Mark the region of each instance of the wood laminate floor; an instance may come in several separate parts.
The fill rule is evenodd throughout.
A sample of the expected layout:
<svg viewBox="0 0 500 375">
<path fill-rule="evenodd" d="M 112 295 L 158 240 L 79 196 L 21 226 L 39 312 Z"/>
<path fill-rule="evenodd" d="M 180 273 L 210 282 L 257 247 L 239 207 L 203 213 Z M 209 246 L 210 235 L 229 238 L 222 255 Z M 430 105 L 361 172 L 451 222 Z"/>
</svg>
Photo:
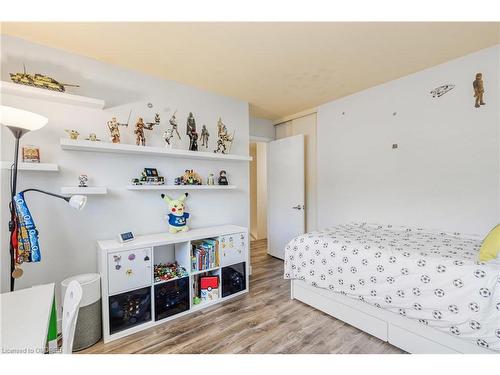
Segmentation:
<svg viewBox="0 0 500 375">
<path fill-rule="evenodd" d="M 266 254 L 267 245 L 265 240 L 251 242 L 251 253 L 253 273 L 250 278 L 250 293 L 232 300 L 154 327 L 107 344 L 101 342 L 80 353 L 305 353 L 403 353 L 399 349 L 296 300 L 290 300 L 290 290 L 289 281 L 283 279 L 283 262 Z"/>
</svg>

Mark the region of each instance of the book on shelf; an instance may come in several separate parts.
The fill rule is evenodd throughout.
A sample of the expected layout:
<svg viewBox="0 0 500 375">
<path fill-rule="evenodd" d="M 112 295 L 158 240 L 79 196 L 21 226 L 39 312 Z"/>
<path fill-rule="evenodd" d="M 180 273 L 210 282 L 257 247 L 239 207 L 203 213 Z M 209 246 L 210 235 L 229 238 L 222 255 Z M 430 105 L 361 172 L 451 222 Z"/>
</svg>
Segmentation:
<svg viewBox="0 0 500 375">
<path fill-rule="evenodd" d="M 210 269 L 215 268 L 219 266 L 219 247 L 218 240 L 212 239 L 207 239 L 199 241 L 192 241 L 192 247 L 191 268 L 193 272 L 201 271 Z"/>
</svg>

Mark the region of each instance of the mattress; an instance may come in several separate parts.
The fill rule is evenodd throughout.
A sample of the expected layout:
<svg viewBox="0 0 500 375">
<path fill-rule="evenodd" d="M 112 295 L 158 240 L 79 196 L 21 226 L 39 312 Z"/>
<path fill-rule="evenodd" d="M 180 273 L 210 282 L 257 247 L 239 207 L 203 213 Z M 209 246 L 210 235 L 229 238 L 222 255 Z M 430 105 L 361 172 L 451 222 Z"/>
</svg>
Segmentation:
<svg viewBox="0 0 500 375">
<path fill-rule="evenodd" d="M 477 261 L 482 238 L 457 233 L 435 232 L 398 226 L 361 223 L 353 223 L 336 226 L 325 230 L 313 232 L 294 238 L 285 248 L 284 279 L 302 279 L 313 286 L 326 289 L 396 313 L 469 341 L 481 347 L 500 351 L 500 261 L 492 261 L 485 263 Z"/>
</svg>

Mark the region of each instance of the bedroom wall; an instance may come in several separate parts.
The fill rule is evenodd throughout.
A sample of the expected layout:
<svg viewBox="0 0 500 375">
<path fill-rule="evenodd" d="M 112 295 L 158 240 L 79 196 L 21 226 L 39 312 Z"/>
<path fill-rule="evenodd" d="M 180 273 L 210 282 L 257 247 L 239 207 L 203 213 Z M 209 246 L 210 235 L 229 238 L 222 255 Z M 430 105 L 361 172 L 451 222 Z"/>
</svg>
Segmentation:
<svg viewBox="0 0 500 375">
<path fill-rule="evenodd" d="M 318 223 L 320 228 L 353 220 L 412 225 L 430 228 L 483 234 L 499 221 L 499 127 L 500 47 L 496 46 L 355 94 L 323 105 L 318 108 L 317 130 L 318 164 Z M 472 83 L 477 72 L 482 72 L 484 77 L 486 105 L 478 109 L 474 107 Z M 450 83 L 456 85 L 454 89 L 440 98 L 432 98 L 429 92 L 438 86 Z M 392 149 L 394 143 L 399 147 Z"/>
<path fill-rule="evenodd" d="M 269 139 L 275 139 L 275 131 L 273 123 L 271 120 L 250 116 L 249 121 L 249 128 L 250 136 L 258 138 Z"/>
<path fill-rule="evenodd" d="M 2 35 L 1 79 L 9 81 L 8 73 L 22 70 L 23 61 L 31 72 L 45 72 L 63 82 L 80 84 L 81 88 L 68 90 L 69 92 L 105 99 L 108 106 L 103 110 L 93 109 L 3 94 L 1 103 L 42 114 L 50 119 L 48 125 L 39 131 L 27 134 L 21 143 L 39 145 L 43 162 L 59 163 L 59 173 L 35 172 L 20 172 L 19 189 L 34 187 L 59 193 L 61 186 L 77 186 L 79 174 L 85 172 L 90 176 L 90 185 L 103 185 L 108 187 L 108 196 L 90 196 L 86 208 L 80 212 L 75 211 L 62 201 L 33 193 L 27 199 L 40 233 L 42 263 L 23 265 L 25 275 L 16 283 L 16 288 L 24 288 L 36 284 L 61 281 L 70 275 L 97 271 L 96 240 L 114 238 L 118 233 L 130 230 L 137 234 L 143 234 L 167 231 L 167 224 L 163 218 L 167 205 L 160 199 L 159 192 L 129 191 L 125 189 L 131 178 L 139 176 L 144 167 L 156 167 L 169 184 L 186 169 L 193 168 L 205 178 L 210 172 L 216 173 L 225 168 L 231 183 L 239 188 L 233 191 L 192 191 L 186 202 L 191 215 L 190 226 L 195 227 L 229 224 L 249 226 L 249 167 L 247 162 L 190 160 L 114 154 L 65 151 L 60 148 L 59 139 L 68 137 L 63 129 L 77 129 L 83 138 L 94 131 L 100 139 L 108 141 L 106 122 L 115 114 L 121 122 L 126 122 L 130 109 L 132 113 L 129 127 L 121 129 L 123 143 L 135 143 L 133 131 L 136 118 L 141 115 L 149 122 L 157 111 L 161 116 L 161 125 L 152 132 L 145 131 L 148 145 L 164 146 L 162 136 L 172 112 L 176 110 L 183 146 L 187 150 L 186 119 L 190 110 L 194 113 L 199 128 L 205 123 L 211 135 L 209 152 L 216 146 L 216 121 L 220 115 L 230 131 L 236 128 L 236 139 L 232 148 L 234 154 L 249 155 L 249 120 L 248 103 L 120 68 L 66 52 L 27 42 L 20 39 Z M 8 288 L 7 208 L 8 196 L 8 170 L 2 170 L 2 221 L 0 225 L 3 237 L 1 245 L 2 291 Z M 8 130 L 2 126 L 1 160 L 12 160 L 13 138 Z M 152 103 L 154 108 L 148 108 L 147 103 Z"/>
</svg>

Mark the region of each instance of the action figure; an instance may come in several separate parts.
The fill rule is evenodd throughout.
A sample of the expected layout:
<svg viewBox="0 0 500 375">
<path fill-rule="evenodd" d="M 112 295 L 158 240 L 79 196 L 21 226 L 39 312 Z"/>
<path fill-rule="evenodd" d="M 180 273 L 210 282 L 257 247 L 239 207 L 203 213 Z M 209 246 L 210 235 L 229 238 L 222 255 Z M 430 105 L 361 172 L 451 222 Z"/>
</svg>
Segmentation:
<svg viewBox="0 0 500 375">
<path fill-rule="evenodd" d="M 476 76 L 475 80 L 473 81 L 473 85 L 475 101 L 475 107 L 478 108 L 482 105 L 485 105 L 485 102 L 483 100 L 484 91 L 484 86 L 482 77 L 482 73 L 477 73 Z"/>
<path fill-rule="evenodd" d="M 120 135 L 119 126 L 124 126 L 128 127 L 129 122 L 131 114 L 131 110 L 126 124 L 119 123 L 116 118 L 117 117 L 113 117 L 110 122 L 109 120 L 107 123 L 108 128 L 111 134 L 110 140 L 111 138 L 112 143 L 120 143 Z"/>
<path fill-rule="evenodd" d="M 206 147 L 207 149 L 208 147 L 209 133 L 205 125 L 202 126 L 201 137 L 201 145 Z"/>
<path fill-rule="evenodd" d="M 79 175 L 79 187 L 87 187 L 88 177 L 88 176 L 84 174 L 80 174 L 82 175 Z"/>
<path fill-rule="evenodd" d="M 220 117 L 217 124 L 218 133 L 217 148 L 214 152 L 217 153 L 221 152 L 220 153 L 224 154 L 228 151 L 230 151 L 230 147 L 228 150 L 228 144 L 231 146 L 233 142 L 234 138 L 234 131 L 232 136 L 228 135 L 227 129 L 225 125 L 222 121 Z"/>
<path fill-rule="evenodd" d="M 198 134 L 196 131 L 196 124 L 195 119 L 192 113 L 193 112 L 190 112 L 187 120 L 187 124 L 186 133 L 189 137 L 190 139 L 189 150 L 192 151 L 198 151 L 198 146 L 197 142 L 198 138 Z"/>
<path fill-rule="evenodd" d="M 139 117 L 135 126 L 135 129 L 134 133 L 136 134 L 136 145 L 140 145 L 145 146 L 146 141 L 144 131 L 144 129 L 151 130 L 153 130 L 153 127 L 160 124 L 160 119 L 159 114 L 155 114 L 155 122 L 153 123 L 150 122 L 145 124 L 142 117 Z"/>
<path fill-rule="evenodd" d="M 212 173 L 210 173 L 207 179 L 207 185 L 215 185 L 215 181 L 214 174 Z"/>
<path fill-rule="evenodd" d="M 228 185 L 228 181 L 226 176 L 226 172 L 225 170 L 221 170 L 220 173 L 220 175 L 218 179 L 218 185 Z"/>
<path fill-rule="evenodd" d="M 176 133 L 179 140 L 181 140 L 180 133 L 179 135 L 178 129 L 178 125 L 176 121 L 175 112 L 172 116 L 169 121 L 171 127 L 167 129 L 164 133 L 164 138 L 167 144 L 167 147 L 172 148 L 173 144 L 172 145 L 171 141 L 174 136 L 174 133 Z"/>
</svg>

